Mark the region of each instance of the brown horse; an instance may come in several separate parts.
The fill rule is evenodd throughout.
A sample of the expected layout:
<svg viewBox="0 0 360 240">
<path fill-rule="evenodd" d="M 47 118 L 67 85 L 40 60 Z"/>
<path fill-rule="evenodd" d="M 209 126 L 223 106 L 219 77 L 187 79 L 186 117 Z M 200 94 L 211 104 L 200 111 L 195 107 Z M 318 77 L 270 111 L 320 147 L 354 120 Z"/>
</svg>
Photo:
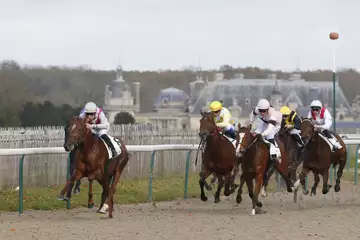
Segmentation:
<svg viewBox="0 0 360 240">
<path fill-rule="evenodd" d="M 294 182 L 295 182 L 297 178 L 296 171 L 298 167 L 302 162 L 301 153 L 301 149 L 289 132 L 284 129 L 281 129 L 277 134 L 282 143 L 284 143 L 285 151 L 287 155 L 288 160 L 289 160 L 288 170 L 290 175 L 290 179 Z M 274 172 L 275 172 L 275 168 L 271 166 L 268 167 L 270 167 L 267 172 L 267 173 L 264 178 L 264 182 L 260 193 L 261 196 L 265 197 L 267 196 L 266 189 L 269 180 Z M 296 197 L 294 194 L 294 199 L 295 201 Z"/>
<path fill-rule="evenodd" d="M 345 168 L 347 157 L 347 151 L 346 146 L 341 137 L 337 134 L 335 132 L 329 131 L 332 135 L 336 137 L 337 141 L 341 144 L 342 148 L 332 152 L 327 142 L 324 140 L 319 131 L 315 130 L 314 125 L 312 120 L 307 118 L 303 118 L 301 126 L 301 136 L 305 144 L 305 148 L 303 154 L 304 160 L 302 168 L 299 178 L 294 185 L 296 190 L 300 182 L 302 186 L 304 195 L 306 195 L 310 192 L 305 188 L 305 179 L 310 170 L 314 175 L 314 184 L 311 190 L 311 196 L 312 194 L 316 195 L 316 189 L 319 183 L 320 179 L 318 175 L 322 175 L 323 179 L 323 184 L 322 193 L 327 194 L 332 186 L 328 184 L 329 173 L 329 169 L 331 164 L 335 167 L 339 165 L 335 187 L 335 192 L 340 192 L 340 178 L 342 177 L 344 166 Z"/>
<path fill-rule="evenodd" d="M 97 212 L 104 213 L 106 212 L 107 205 L 109 209 L 109 218 L 112 218 L 113 206 L 113 197 L 116 191 L 116 186 L 120 178 L 121 174 L 129 159 L 129 155 L 125 144 L 119 139 L 117 139 L 121 153 L 116 157 L 109 160 L 107 147 L 102 140 L 85 127 L 86 121 L 75 115 L 69 122 L 67 130 L 67 139 L 64 145 L 65 150 L 69 151 L 73 149 L 76 144 L 77 150 L 75 154 L 76 164 L 75 170 L 58 197 L 59 200 L 64 200 L 64 193 L 68 194 L 67 198 L 71 199 L 71 190 L 73 187 L 75 182 L 86 176 L 90 182 L 89 189 L 89 197 L 88 204 L 92 203 L 92 182 L 95 178 L 102 187 L 103 191 L 102 192 L 101 204 Z M 106 199 L 108 204 L 105 204 Z"/>
<path fill-rule="evenodd" d="M 253 134 L 251 131 L 251 124 L 247 127 L 242 127 L 238 123 L 238 131 L 236 143 L 236 152 L 237 156 L 242 158 L 241 164 L 242 174 L 240 180 L 240 185 L 236 201 L 239 204 L 242 200 L 242 187 L 245 181 L 248 188 L 249 196 L 252 200 L 252 210 L 251 214 L 255 215 L 256 206 L 260 208 L 263 206 L 262 202 L 257 199 L 263 184 L 264 176 L 268 164 L 273 164 L 275 169 L 276 169 L 286 182 L 288 192 L 292 192 L 293 185 L 288 175 L 288 164 L 287 157 L 285 153 L 285 149 L 283 144 L 280 140 L 275 138 L 279 146 L 281 153 L 281 162 L 271 163 L 270 160 L 270 153 L 268 144 L 264 140 L 261 134 Z M 255 188 L 254 190 L 253 181 L 255 178 Z"/>
<path fill-rule="evenodd" d="M 225 182 L 225 189 L 224 193 L 227 197 L 235 191 L 235 190 L 231 173 L 238 161 L 233 144 L 224 136 L 220 132 L 217 127 L 211 113 L 202 113 L 202 117 L 200 120 L 200 131 L 199 135 L 201 139 L 199 146 L 200 149 L 204 148 L 203 155 L 203 161 L 201 167 L 201 171 L 199 174 L 200 178 L 199 183 L 201 191 L 201 201 L 207 201 L 204 191 L 204 187 L 206 184 L 206 180 L 210 174 L 215 173 L 219 182 L 217 190 L 215 194 L 215 203 L 220 202 L 220 192 Z"/>
</svg>

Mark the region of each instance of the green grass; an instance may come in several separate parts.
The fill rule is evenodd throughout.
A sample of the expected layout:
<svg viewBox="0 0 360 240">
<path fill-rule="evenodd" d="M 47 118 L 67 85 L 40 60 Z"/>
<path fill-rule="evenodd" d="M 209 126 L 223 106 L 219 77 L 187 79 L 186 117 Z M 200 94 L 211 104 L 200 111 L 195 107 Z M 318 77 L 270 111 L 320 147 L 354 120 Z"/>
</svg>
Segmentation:
<svg viewBox="0 0 360 240">
<path fill-rule="evenodd" d="M 60 201 L 56 199 L 60 192 L 63 186 L 53 186 L 46 188 L 28 188 L 24 185 L 24 210 L 54 210 L 66 208 L 66 201 Z M 139 203 L 146 202 L 148 198 L 148 179 L 128 180 L 121 179 L 117 186 L 114 201 L 119 204 Z M 183 196 L 184 192 L 184 175 L 176 175 L 169 177 L 157 177 L 153 179 L 153 201 L 163 201 L 176 199 Z M 0 203 L 0 211 L 17 211 L 18 207 L 18 191 L 12 190 L 0 191 L 1 200 Z M 72 195 L 71 202 L 71 208 L 80 207 L 87 207 L 88 193 L 88 181 L 83 179 L 81 187 L 81 193 L 77 195 Z M 189 176 L 188 198 L 198 196 L 200 192 L 198 182 L 199 176 L 194 174 Z M 102 191 L 100 185 L 94 180 L 93 187 L 93 199 L 97 207 L 99 205 Z"/>
<path fill-rule="evenodd" d="M 63 186 L 53 186 L 46 188 L 28 188 L 24 185 L 24 210 L 51 210 L 66 209 L 66 201 L 60 201 L 56 199 L 60 192 Z M 144 179 L 132 180 L 122 180 L 118 183 L 114 201 L 119 204 L 142 203 L 146 202 L 148 198 L 148 178 Z M 183 198 L 184 190 L 184 175 L 174 175 L 176 176 L 162 177 L 157 177 L 153 179 L 153 201 L 163 201 L 174 200 L 178 198 Z M 18 211 L 18 191 L 12 190 L 4 190 L 0 192 L 1 199 L 0 204 L 0 211 Z M 83 207 L 87 207 L 88 195 L 88 181 L 83 179 L 81 187 L 81 193 L 77 195 L 72 195 L 71 202 L 71 208 Z M 189 177 L 188 194 L 188 198 L 199 198 L 200 194 L 200 190 L 198 182 L 199 179 L 198 174 L 191 174 Z M 96 207 L 99 206 L 101 194 L 101 186 L 94 180 L 93 187 L 93 197 Z M 271 180 L 267 191 L 270 192 L 275 188 L 275 181 Z M 213 196 L 216 190 L 214 186 L 212 192 L 206 191 L 205 192 L 207 196 Z M 243 188 L 243 194 L 247 194 L 246 183 Z M 210 182 L 211 177 L 206 181 Z M 239 183 L 238 178 L 235 183 Z"/>
</svg>

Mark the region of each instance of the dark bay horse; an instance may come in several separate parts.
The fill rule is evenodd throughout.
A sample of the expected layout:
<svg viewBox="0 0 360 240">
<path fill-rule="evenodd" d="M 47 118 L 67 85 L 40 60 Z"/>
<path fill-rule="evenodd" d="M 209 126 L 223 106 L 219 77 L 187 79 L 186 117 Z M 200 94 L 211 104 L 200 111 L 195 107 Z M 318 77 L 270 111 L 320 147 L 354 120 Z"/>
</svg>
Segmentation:
<svg viewBox="0 0 360 240">
<path fill-rule="evenodd" d="M 306 195 L 310 192 L 305 188 L 305 179 L 308 173 L 312 171 L 314 175 L 314 184 L 311 190 L 311 194 L 316 194 L 316 189 L 319 183 L 320 179 L 318 175 L 322 175 L 323 179 L 323 184 L 322 193 L 327 194 L 332 186 L 328 184 L 329 173 L 329 169 L 332 164 L 335 168 L 337 164 L 339 167 L 337 173 L 336 183 L 334 188 L 335 192 L 340 192 L 340 178 L 342 177 L 344 166 L 345 168 L 347 157 L 347 151 L 346 146 L 341 137 L 337 134 L 335 132 L 329 131 L 332 135 L 336 137 L 337 141 L 341 144 L 342 148 L 332 152 L 327 142 L 319 135 L 323 133 L 321 133 L 314 128 L 314 124 L 312 120 L 308 118 L 303 118 L 301 126 L 301 136 L 304 142 L 305 146 L 304 152 L 303 154 L 304 160 L 301 173 L 300 173 L 299 179 L 294 183 L 296 191 L 300 182 L 302 186 L 304 195 Z"/>
<path fill-rule="evenodd" d="M 263 183 L 264 175 L 268 164 L 273 164 L 275 169 L 276 169 L 286 182 L 288 192 L 292 192 L 293 185 L 289 177 L 288 170 L 288 164 L 287 157 L 283 143 L 279 139 L 275 139 L 279 146 L 281 153 L 281 162 L 270 163 L 270 153 L 268 144 L 264 140 L 261 134 L 253 134 L 251 131 L 251 124 L 247 127 L 242 127 L 239 123 L 236 145 L 236 152 L 237 156 L 242 158 L 241 164 L 242 174 L 240 180 L 240 185 L 236 199 L 236 203 L 240 203 L 242 200 L 242 187 L 245 181 L 248 189 L 249 196 L 252 200 L 252 210 L 251 214 L 255 215 L 256 206 L 260 208 L 264 205 L 259 200 L 258 196 Z M 255 178 L 255 188 L 254 190 L 253 181 Z"/>
<path fill-rule="evenodd" d="M 116 191 L 116 186 L 120 178 L 121 174 L 129 159 L 129 155 L 126 146 L 120 139 L 115 139 L 118 141 L 121 152 L 118 156 L 109 160 L 108 151 L 102 140 L 85 127 L 86 121 L 75 115 L 69 122 L 67 130 L 67 139 L 64 145 L 65 150 L 69 151 L 73 149 L 76 144 L 77 150 L 75 154 L 76 166 L 71 178 L 67 182 L 63 189 L 62 189 L 58 198 L 60 200 L 64 200 L 64 194 L 67 193 L 67 198 L 71 199 L 71 190 L 73 187 L 75 182 L 86 176 L 90 182 L 89 189 L 89 204 L 93 202 L 92 197 L 92 182 L 95 178 L 102 187 L 103 191 L 102 192 L 101 203 L 98 212 L 105 213 L 108 207 L 109 211 L 109 218 L 113 217 L 112 213 L 114 209 L 113 206 L 113 198 Z M 107 199 L 107 204 L 104 203 Z"/>
<path fill-rule="evenodd" d="M 204 187 L 206 184 L 206 179 L 213 173 L 215 173 L 219 182 L 217 190 L 215 194 L 215 203 L 220 202 L 220 192 L 225 183 L 225 189 L 224 193 L 227 197 L 235 191 L 232 176 L 232 171 L 238 162 L 233 144 L 224 136 L 219 131 L 211 114 L 212 113 L 205 113 L 201 112 L 202 116 L 200 120 L 200 130 L 199 135 L 201 139 L 199 146 L 199 148 L 204 148 L 203 155 L 203 161 L 201 167 L 201 171 L 199 174 L 200 178 L 199 183 L 201 191 L 201 201 L 207 201 L 204 191 Z"/>
<path fill-rule="evenodd" d="M 279 138 L 284 145 L 287 156 L 289 162 L 288 169 L 290 176 L 290 178 L 294 183 L 297 179 L 296 171 L 298 167 L 302 162 L 303 158 L 299 157 L 301 156 L 301 149 L 297 143 L 287 130 L 283 129 L 281 129 L 277 134 Z M 275 172 L 275 168 L 271 166 L 270 166 L 265 177 L 264 176 L 264 181 L 260 194 L 261 196 L 266 197 L 267 195 L 266 190 L 269 180 L 274 172 Z M 294 199 L 295 201 L 296 197 L 294 194 Z"/>
</svg>

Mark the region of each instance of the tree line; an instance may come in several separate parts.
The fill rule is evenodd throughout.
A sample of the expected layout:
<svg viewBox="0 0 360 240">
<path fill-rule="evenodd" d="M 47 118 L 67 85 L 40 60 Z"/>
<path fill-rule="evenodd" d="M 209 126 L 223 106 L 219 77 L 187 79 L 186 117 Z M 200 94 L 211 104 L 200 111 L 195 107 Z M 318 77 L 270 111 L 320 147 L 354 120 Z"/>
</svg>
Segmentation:
<svg viewBox="0 0 360 240">
<path fill-rule="evenodd" d="M 99 106 L 103 106 L 104 98 L 105 85 L 110 84 L 116 78 L 115 65 L 113 71 L 98 70 L 80 66 L 76 67 L 50 66 L 51 67 L 33 66 L 20 66 L 15 60 L 2 60 L 0 64 L 0 116 L 0 124 L 24 124 L 19 115 L 23 110 L 25 103 L 29 104 L 32 103 L 37 106 L 44 105 L 46 101 L 51 102 L 59 109 L 77 108 L 89 101 L 95 101 Z M 123 71 L 123 77 L 131 88 L 133 82 L 141 82 L 140 95 L 140 112 L 151 112 L 153 108 L 154 102 L 161 89 L 172 87 L 181 89 L 190 94 L 189 83 L 196 79 L 196 67 L 191 66 L 176 70 L 140 71 Z M 266 78 L 268 74 L 275 73 L 279 79 L 285 79 L 289 78 L 291 73 L 278 70 L 264 69 L 256 67 L 237 67 L 225 64 L 216 69 L 203 69 L 201 72 L 203 79 L 214 80 L 214 73 L 219 72 L 224 73 L 225 79 L 229 79 L 233 78 L 235 74 L 243 73 L 245 79 Z M 343 90 L 348 101 L 351 102 L 359 92 L 360 86 L 360 73 L 352 69 L 340 69 L 338 73 L 339 84 Z M 302 77 L 308 81 L 332 81 L 332 70 L 316 70 L 314 71 L 305 71 L 301 72 Z"/>
</svg>

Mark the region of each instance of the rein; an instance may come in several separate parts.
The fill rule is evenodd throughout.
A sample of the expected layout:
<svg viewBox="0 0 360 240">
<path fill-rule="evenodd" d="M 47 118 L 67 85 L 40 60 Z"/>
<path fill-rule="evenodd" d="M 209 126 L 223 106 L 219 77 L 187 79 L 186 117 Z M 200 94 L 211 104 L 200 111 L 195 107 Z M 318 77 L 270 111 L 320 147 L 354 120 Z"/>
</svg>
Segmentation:
<svg viewBox="0 0 360 240">
<path fill-rule="evenodd" d="M 261 135 L 257 135 L 249 145 L 248 143 L 248 146 L 244 149 L 243 154 L 245 154 L 248 150 L 249 148 L 250 150 L 250 146 L 251 148 L 254 143 L 255 145 L 255 143 L 260 137 L 259 136 Z M 249 134 L 251 134 L 250 132 Z"/>
</svg>

